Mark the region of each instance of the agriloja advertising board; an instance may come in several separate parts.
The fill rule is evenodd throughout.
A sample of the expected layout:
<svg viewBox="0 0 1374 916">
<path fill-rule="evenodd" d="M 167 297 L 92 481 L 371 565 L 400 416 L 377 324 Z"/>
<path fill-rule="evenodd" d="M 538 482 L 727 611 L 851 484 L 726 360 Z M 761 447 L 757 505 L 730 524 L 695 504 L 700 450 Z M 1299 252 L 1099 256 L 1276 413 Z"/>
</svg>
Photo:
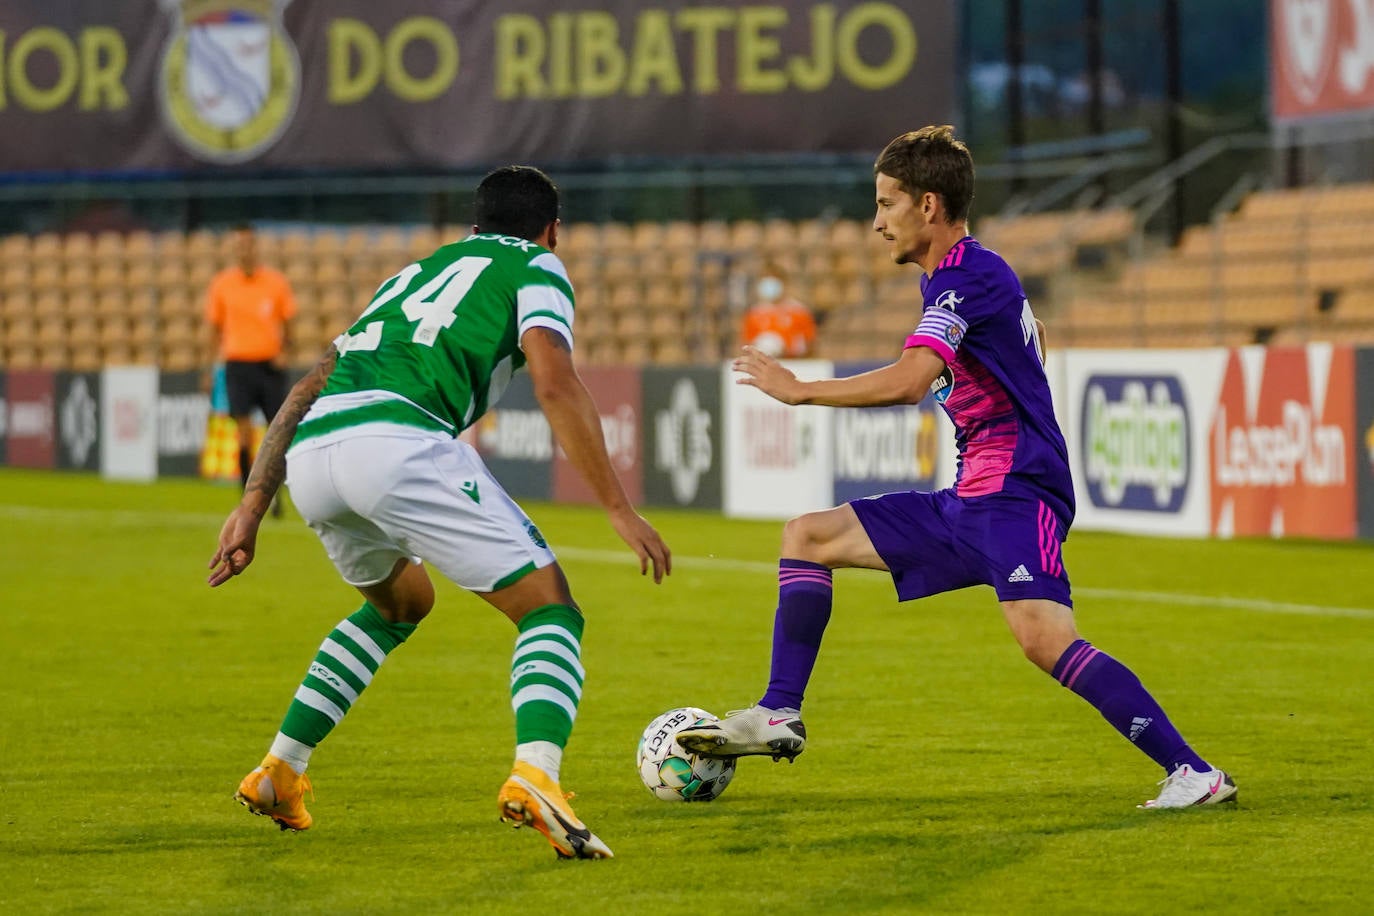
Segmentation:
<svg viewBox="0 0 1374 916">
<path fill-rule="evenodd" d="M 1076 524 L 1078 528 L 1179 536 L 1205 536 L 1210 533 L 1209 425 L 1227 363 L 1228 350 L 1218 349 L 1139 351 L 1107 350 L 1070 350 L 1063 356 L 1064 385 L 1060 411 L 1067 440 L 1078 503 Z"/>
</svg>

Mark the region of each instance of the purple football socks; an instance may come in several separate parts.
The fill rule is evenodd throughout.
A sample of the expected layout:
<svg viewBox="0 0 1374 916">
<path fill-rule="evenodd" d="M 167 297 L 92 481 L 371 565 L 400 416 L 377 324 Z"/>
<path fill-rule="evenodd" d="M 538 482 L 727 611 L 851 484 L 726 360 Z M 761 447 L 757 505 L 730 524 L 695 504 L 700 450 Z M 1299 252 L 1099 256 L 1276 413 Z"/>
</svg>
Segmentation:
<svg viewBox="0 0 1374 916">
<path fill-rule="evenodd" d="M 832 571 L 825 566 L 804 560 L 782 559 L 779 564 L 779 599 L 774 628 L 770 686 L 758 705 L 771 709 L 800 709 L 805 689 L 813 669 L 826 626 L 831 615 L 833 592 Z"/>
<path fill-rule="evenodd" d="M 1162 709 L 1129 669 L 1085 640 L 1078 639 L 1067 648 L 1056 664 L 1052 673 L 1059 682 L 1094 706 L 1111 725 L 1170 774 L 1182 764 L 1189 764 L 1195 772 L 1207 772 L 1212 768 L 1193 751 L 1172 724 Z"/>
</svg>

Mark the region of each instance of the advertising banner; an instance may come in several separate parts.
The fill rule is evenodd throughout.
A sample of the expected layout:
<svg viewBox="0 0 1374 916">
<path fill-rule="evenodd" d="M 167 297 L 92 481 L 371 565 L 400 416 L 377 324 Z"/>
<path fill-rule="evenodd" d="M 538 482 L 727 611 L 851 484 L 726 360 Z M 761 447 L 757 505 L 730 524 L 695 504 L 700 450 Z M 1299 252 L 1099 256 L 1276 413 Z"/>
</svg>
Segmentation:
<svg viewBox="0 0 1374 916">
<path fill-rule="evenodd" d="M 517 498 L 550 499 L 552 495 L 552 467 L 554 448 L 552 434 L 547 421 L 535 398 L 528 372 L 514 374 L 496 406 L 490 409 L 463 437 L 475 445 L 489 469 L 510 495 Z"/>
<path fill-rule="evenodd" d="M 99 467 L 102 429 L 100 408 L 101 376 L 96 372 L 58 372 L 56 376 L 57 467 L 64 469 L 97 471 Z"/>
<path fill-rule="evenodd" d="M 205 444 L 211 409 L 211 397 L 201 390 L 201 373 L 197 371 L 161 373 L 158 380 L 157 417 L 157 472 L 159 476 L 197 476 L 200 472 L 202 450 Z"/>
<path fill-rule="evenodd" d="M 1293 121 L 1312 117 L 1348 115 L 1374 109 L 1374 5 L 1368 0 L 1270 0 L 1270 71 L 1271 103 L 1275 121 Z"/>
<path fill-rule="evenodd" d="M 724 508 L 727 516 L 779 519 L 833 506 L 832 439 L 835 410 L 811 406 L 800 407 L 781 404 L 752 387 L 735 384 L 737 376 L 728 363 L 721 368 L 724 404 L 726 453 L 724 483 Z M 802 379 L 833 377 L 833 364 L 823 360 L 800 360 L 783 362 Z"/>
<path fill-rule="evenodd" d="M 918 404 L 879 408 L 842 408 L 833 410 L 834 487 L 833 502 L 839 503 L 887 492 L 911 489 L 929 491 L 937 489 L 937 475 L 941 462 L 953 462 L 952 445 L 941 433 L 950 423 L 929 395 Z M 836 377 L 846 377 L 879 368 L 887 363 L 838 363 L 835 368 Z"/>
<path fill-rule="evenodd" d="M 1355 456 L 1354 351 L 1349 347 L 1313 343 L 1305 347 L 1246 347 L 1230 352 L 1210 431 L 1213 533 L 1223 537 L 1245 536 L 1349 538 L 1355 535 Z"/>
<path fill-rule="evenodd" d="M 900 111 L 903 124 L 940 123 L 953 117 L 957 29 L 951 0 L 775 0 L 730 5 L 686 0 L 594 0 L 576 5 L 540 0 L 200 0 L 68 0 L 10 0 L 0 6 L 0 131 L 26 142 L 0 145 L 0 172 L 199 169 L 204 167 L 413 169 L 471 167 L 509 161 L 554 163 L 613 157 L 877 151 L 897 130 L 874 111 Z"/>
<path fill-rule="evenodd" d="M 33 468 L 53 468 L 56 463 L 55 405 L 55 377 L 51 371 L 44 370 L 10 371 L 7 377 L 8 416 L 6 427 L 6 448 L 8 463 L 14 466 Z"/>
<path fill-rule="evenodd" d="M 1176 351 L 1070 350 L 1063 355 L 1064 396 L 1059 408 L 1069 452 L 1077 504 L 1076 527 L 1127 532 L 1200 537 L 1210 533 L 1208 425 L 1228 356 L 1223 348 Z"/>
<path fill-rule="evenodd" d="M 1361 538 L 1374 539 L 1374 347 L 1357 350 L 1356 357 L 1355 379 L 1357 411 L 1356 427 L 1357 439 L 1356 448 L 1358 512 L 1358 532 Z"/>
<path fill-rule="evenodd" d="M 646 501 L 652 505 L 715 509 L 722 508 L 723 459 L 721 393 L 721 375 L 716 368 L 650 368 L 642 371 L 644 487 Z"/>
<path fill-rule="evenodd" d="M 643 501 L 643 479 L 641 443 L 641 391 L 639 369 L 626 367 L 608 368 L 591 367 L 580 371 L 581 378 L 597 404 L 607 449 L 611 462 L 630 500 L 637 505 Z M 555 449 L 553 468 L 553 497 L 557 502 L 595 504 L 595 495 L 560 447 Z"/>
<path fill-rule="evenodd" d="M 105 369 L 102 374 L 100 427 L 104 434 L 101 439 L 99 464 L 102 476 L 111 479 L 150 481 L 156 479 L 158 466 L 158 370 L 151 366 L 122 366 Z"/>
</svg>

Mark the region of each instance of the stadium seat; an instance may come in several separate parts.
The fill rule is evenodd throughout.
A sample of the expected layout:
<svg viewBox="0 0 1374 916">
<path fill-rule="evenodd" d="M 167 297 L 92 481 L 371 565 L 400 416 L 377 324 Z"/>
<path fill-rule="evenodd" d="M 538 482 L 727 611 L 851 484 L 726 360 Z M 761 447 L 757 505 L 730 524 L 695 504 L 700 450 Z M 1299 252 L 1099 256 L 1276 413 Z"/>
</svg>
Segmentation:
<svg viewBox="0 0 1374 916">
<path fill-rule="evenodd" d="M 620 352 L 620 362 L 625 365 L 636 366 L 642 366 L 652 361 L 652 349 L 648 341 L 640 336 L 623 342 Z"/>
<path fill-rule="evenodd" d="M 656 364 L 672 366 L 689 364 L 692 360 L 690 351 L 685 341 L 680 337 L 672 337 L 654 341 L 651 360 Z"/>
<path fill-rule="evenodd" d="M 745 219 L 737 221 L 729 227 L 729 238 L 728 247 L 738 254 L 743 253 L 756 253 L 763 245 L 763 228 L 761 223 L 756 220 Z"/>
<path fill-rule="evenodd" d="M 729 224 L 721 220 L 709 220 L 699 225 L 697 232 L 697 239 L 696 248 L 701 251 L 710 252 L 727 252 L 731 246 L 731 230 Z"/>
<path fill-rule="evenodd" d="M 633 235 L 631 227 L 622 223 L 608 222 L 601 225 L 600 230 L 600 246 L 603 254 L 608 255 L 627 253 L 633 248 Z"/>
<path fill-rule="evenodd" d="M 17 255 L 0 255 L 0 291 L 11 292 L 29 290 L 31 283 L 31 265 L 27 252 Z"/>
<path fill-rule="evenodd" d="M 154 236 L 150 232 L 140 230 L 129 233 L 123 240 L 123 256 L 126 264 L 138 260 L 150 259 L 154 254 L 156 244 Z"/>
<path fill-rule="evenodd" d="M 36 369 L 39 363 L 37 349 L 31 345 L 26 343 L 18 347 L 12 348 L 7 347 L 5 351 L 5 368 L 11 371 L 20 371 Z"/>
<path fill-rule="evenodd" d="M 16 259 L 25 259 L 29 257 L 32 249 L 32 240 L 27 234 L 16 233 L 0 237 L 0 260 L 7 262 Z"/>
<path fill-rule="evenodd" d="M 5 291 L 0 297 L 0 318 L 10 322 L 20 318 L 31 321 L 35 319 L 35 307 L 32 296 L 27 288 L 22 288 Z"/>
<path fill-rule="evenodd" d="M 798 246 L 798 229 L 796 224 L 790 220 L 780 219 L 770 219 L 763 226 L 763 235 L 760 246 L 764 254 L 770 257 L 775 257 L 788 252 L 795 252 Z"/>
<path fill-rule="evenodd" d="M 67 366 L 71 371 L 88 372 L 100 370 L 105 363 L 101 349 L 93 344 L 81 344 L 72 346 L 69 352 Z"/>
<path fill-rule="evenodd" d="M 20 350 L 31 351 L 37 348 L 38 324 L 36 317 L 32 315 L 8 317 L 4 324 L 3 336 L 4 346 L 7 352 L 12 353 Z"/>
<path fill-rule="evenodd" d="M 60 259 L 62 252 L 62 239 L 57 233 L 45 232 L 32 237 L 29 255 L 36 261 L 43 261 L 56 262 Z"/>
</svg>

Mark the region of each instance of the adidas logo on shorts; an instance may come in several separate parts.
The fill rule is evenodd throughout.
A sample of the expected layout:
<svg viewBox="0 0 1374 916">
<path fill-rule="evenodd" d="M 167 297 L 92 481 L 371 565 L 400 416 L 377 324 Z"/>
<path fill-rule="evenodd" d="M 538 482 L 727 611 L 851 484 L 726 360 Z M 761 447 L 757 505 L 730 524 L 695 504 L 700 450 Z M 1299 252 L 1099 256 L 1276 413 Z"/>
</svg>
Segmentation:
<svg viewBox="0 0 1374 916">
<path fill-rule="evenodd" d="M 1007 581 L 1011 583 L 1025 582 L 1029 582 L 1033 581 L 1033 577 L 1028 571 L 1025 565 L 1021 564 L 1012 572 Z"/>
</svg>

